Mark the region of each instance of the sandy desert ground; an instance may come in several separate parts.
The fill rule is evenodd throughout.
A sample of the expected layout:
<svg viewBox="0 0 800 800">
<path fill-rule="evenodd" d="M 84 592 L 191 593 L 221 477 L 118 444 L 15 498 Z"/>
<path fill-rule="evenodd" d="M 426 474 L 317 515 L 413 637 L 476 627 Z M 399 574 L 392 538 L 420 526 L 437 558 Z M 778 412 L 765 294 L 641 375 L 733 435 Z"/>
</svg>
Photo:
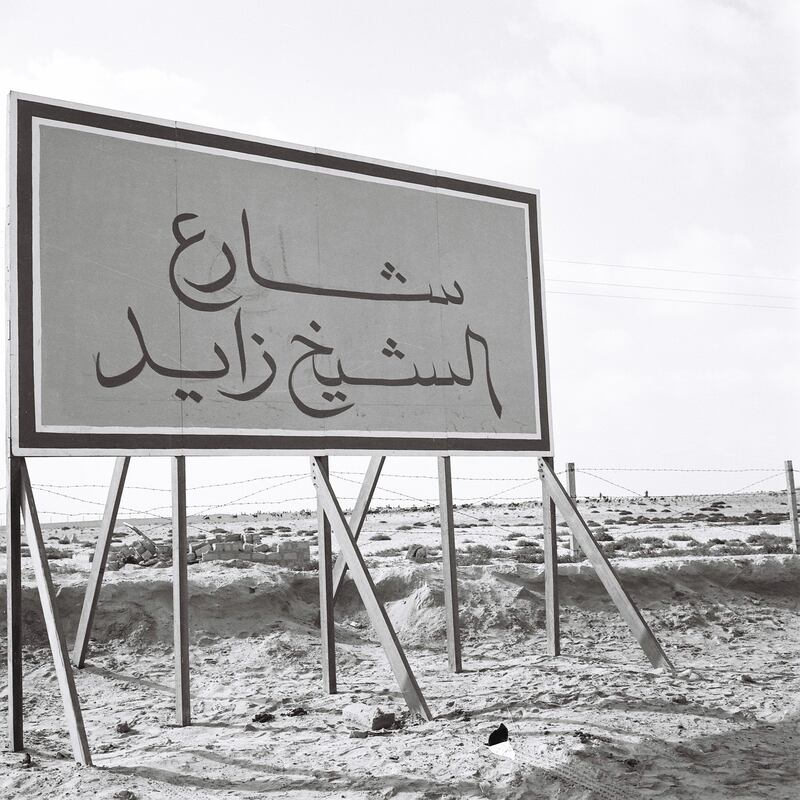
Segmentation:
<svg viewBox="0 0 800 800">
<path fill-rule="evenodd" d="M 371 512 L 360 539 L 367 562 L 435 718 L 431 723 L 405 717 L 404 704 L 350 580 L 336 603 L 339 694 L 330 697 L 321 691 L 317 572 L 234 560 L 193 564 L 189 566 L 193 726 L 175 726 L 172 652 L 171 569 L 128 565 L 106 574 L 87 665 L 75 674 L 96 767 L 76 767 L 71 755 L 29 559 L 24 557 L 25 735 L 31 763 L 20 754 L 0 753 L 0 796 L 6 798 L 297 798 L 635 798 L 796 800 L 800 795 L 800 618 L 800 557 L 790 554 L 785 494 L 759 493 L 700 497 L 584 500 L 579 505 L 677 669 L 674 675 L 650 668 L 586 562 L 569 560 L 566 528 L 561 527 L 562 656 L 545 655 L 540 507 L 533 503 L 458 507 L 456 512 L 461 626 L 465 672 L 456 676 L 447 670 L 438 516 L 434 507 Z M 73 641 L 97 529 L 96 524 L 46 526 L 45 533 L 68 643 Z M 190 537 L 195 543 L 216 527 L 236 533 L 251 527 L 268 541 L 308 540 L 315 558 L 315 515 L 263 513 L 190 519 Z M 341 715 L 344 705 L 357 701 L 398 713 L 397 729 L 366 733 Z M 502 722 L 508 727 L 513 759 L 486 747 L 487 736 Z M 158 543 L 168 543 L 169 523 L 135 522 Z M 409 543 L 428 547 L 428 561 L 419 564 L 404 558 Z M 120 523 L 114 545 L 135 542 L 136 535 Z M 270 722 L 252 721 L 260 711 L 274 715 Z M 6 717 L 6 689 L 1 686 L 0 712 Z"/>
</svg>

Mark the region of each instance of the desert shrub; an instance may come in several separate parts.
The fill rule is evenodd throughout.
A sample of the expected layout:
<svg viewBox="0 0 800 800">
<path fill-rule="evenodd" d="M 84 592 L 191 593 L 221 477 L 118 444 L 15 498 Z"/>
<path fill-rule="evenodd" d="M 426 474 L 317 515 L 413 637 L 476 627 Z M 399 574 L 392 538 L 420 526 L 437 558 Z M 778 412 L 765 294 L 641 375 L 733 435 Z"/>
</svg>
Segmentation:
<svg viewBox="0 0 800 800">
<path fill-rule="evenodd" d="M 715 551 L 717 555 L 748 555 L 753 553 L 754 551 L 753 547 L 742 543 L 734 544 L 730 542 L 727 542 Z"/>
<path fill-rule="evenodd" d="M 725 545 L 727 541 L 719 538 L 713 538 L 709 540 L 708 539 L 708 544 L 711 545 Z"/>
<path fill-rule="evenodd" d="M 634 554 L 643 551 L 651 551 L 654 549 L 661 549 L 665 547 L 665 543 L 659 537 L 646 536 L 640 537 L 624 536 L 616 540 L 608 542 L 603 546 L 606 553 L 611 553 L 623 551 Z"/>
<path fill-rule="evenodd" d="M 519 563 L 544 563 L 544 553 L 539 547 L 527 547 L 518 548 L 513 554 L 512 558 Z"/>
<path fill-rule="evenodd" d="M 669 535 L 668 539 L 675 541 L 684 541 L 688 542 L 691 541 L 695 541 L 693 537 L 687 533 L 681 532 L 676 532 Z"/>
<path fill-rule="evenodd" d="M 404 531 L 407 530 L 412 530 L 412 526 L 408 525 L 400 525 L 399 527 L 398 525 L 398 530 Z"/>
<path fill-rule="evenodd" d="M 376 534 L 371 537 L 370 536 L 370 541 L 385 541 L 390 540 L 391 536 L 384 534 Z"/>
<path fill-rule="evenodd" d="M 602 542 L 607 542 L 614 541 L 612 536 L 607 532 L 603 530 L 594 533 L 593 535 L 595 540 Z"/>
<path fill-rule="evenodd" d="M 748 536 L 746 540 L 748 544 L 760 546 L 772 546 L 782 544 L 789 544 L 791 540 L 787 537 L 783 537 L 768 533 L 759 533 Z"/>
<path fill-rule="evenodd" d="M 476 545 L 471 545 L 465 549 L 457 550 L 456 557 L 457 564 L 462 566 L 479 565 L 488 564 L 494 558 L 504 557 L 504 553 L 498 553 L 495 548 L 488 545 L 478 544 Z"/>
<path fill-rule="evenodd" d="M 377 557 L 392 557 L 402 555 L 406 553 L 406 548 L 400 547 L 394 547 L 379 551 L 374 554 Z"/>
<path fill-rule="evenodd" d="M 790 539 L 787 537 L 779 537 L 775 536 L 773 540 L 767 541 L 762 544 L 762 552 L 769 554 L 781 554 L 794 552 L 790 546 Z"/>
<path fill-rule="evenodd" d="M 525 538 L 519 538 L 515 543 L 516 547 L 533 547 L 537 546 L 533 540 Z"/>
<path fill-rule="evenodd" d="M 518 539 L 525 535 L 521 532 L 511 532 L 505 537 L 507 541 L 508 540 Z"/>
</svg>

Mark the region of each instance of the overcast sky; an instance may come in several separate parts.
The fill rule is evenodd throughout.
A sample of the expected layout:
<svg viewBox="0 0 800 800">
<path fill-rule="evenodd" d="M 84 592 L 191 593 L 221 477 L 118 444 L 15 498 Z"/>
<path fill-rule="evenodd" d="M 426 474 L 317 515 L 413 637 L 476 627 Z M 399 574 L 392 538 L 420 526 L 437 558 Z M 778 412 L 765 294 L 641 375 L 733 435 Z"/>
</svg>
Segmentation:
<svg viewBox="0 0 800 800">
<path fill-rule="evenodd" d="M 0 8 L 0 87 L 504 181 L 540 188 L 556 461 L 591 467 L 776 468 L 792 456 L 800 464 L 799 259 L 800 178 L 800 6 L 794 2 L 675 0 L 669 3 L 633 2 L 252 2 L 6 2 Z M 768 473 L 690 474 L 602 473 L 638 491 L 735 489 Z M 229 479 L 306 471 L 304 459 L 190 461 L 189 483 L 209 483 L 222 472 Z M 34 465 L 35 480 L 63 483 L 106 479 L 111 463 L 61 462 Z M 456 476 L 535 477 L 532 459 L 457 459 Z M 137 468 L 135 482 L 168 485 L 165 458 Z M 390 461 L 390 473 L 436 470 L 433 458 Z M 499 491 L 509 485 L 460 482 L 455 493 L 464 498 Z M 385 484 L 416 496 L 433 496 L 435 485 L 396 480 Z M 311 484 L 302 479 L 263 498 L 308 496 Z M 42 508 L 75 510 L 72 500 L 42 497 Z M 595 493 L 604 485 L 582 475 L 580 488 Z M 352 460 L 336 461 L 343 470 L 357 468 Z M 780 488 L 780 475 L 761 487 Z"/>
</svg>

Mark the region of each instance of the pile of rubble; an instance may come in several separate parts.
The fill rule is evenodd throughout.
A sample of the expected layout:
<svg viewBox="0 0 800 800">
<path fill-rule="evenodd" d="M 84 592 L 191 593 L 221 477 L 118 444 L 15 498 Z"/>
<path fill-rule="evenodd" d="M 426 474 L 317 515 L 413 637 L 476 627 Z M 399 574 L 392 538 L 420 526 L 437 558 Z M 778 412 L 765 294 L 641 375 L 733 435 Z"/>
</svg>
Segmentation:
<svg viewBox="0 0 800 800">
<path fill-rule="evenodd" d="M 110 552 L 106 568 L 113 571 L 119 569 L 125 564 L 134 564 L 144 566 L 157 566 L 166 567 L 172 565 L 172 548 L 170 544 L 158 544 L 140 530 L 134 526 L 130 526 L 139 536 L 141 540 L 132 545 L 124 545 Z"/>
<path fill-rule="evenodd" d="M 190 549 L 187 555 L 187 563 L 192 563 L 234 559 L 299 568 L 310 565 L 311 560 L 309 543 L 300 541 L 280 541 L 275 548 L 261 541 L 261 535 L 257 533 L 229 533 L 219 528 L 211 532 L 213 538 L 198 538 L 190 543 Z M 118 570 L 127 563 L 140 566 L 167 567 L 172 565 L 172 545 L 168 543 L 157 543 L 135 526 L 128 525 L 140 538 L 134 545 L 126 545 L 110 550 L 106 568 L 112 571 Z M 92 561 L 91 554 L 77 554 Z"/>
<path fill-rule="evenodd" d="M 255 562 L 288 566 L 302 566 L 310 563 L 310 548 L 308 542 L 292 541 L 279 542 L 275 551 L 269 544 L 262 544 L 260 533 L 248 533 L 240 534 L 220 532 L 215 534 L 215 538 L 192 543 L 188 559 L 190 564 L 201 559 L 203 562 L 216 560 L 231 559 L 250 560 Z"/>
</svg>

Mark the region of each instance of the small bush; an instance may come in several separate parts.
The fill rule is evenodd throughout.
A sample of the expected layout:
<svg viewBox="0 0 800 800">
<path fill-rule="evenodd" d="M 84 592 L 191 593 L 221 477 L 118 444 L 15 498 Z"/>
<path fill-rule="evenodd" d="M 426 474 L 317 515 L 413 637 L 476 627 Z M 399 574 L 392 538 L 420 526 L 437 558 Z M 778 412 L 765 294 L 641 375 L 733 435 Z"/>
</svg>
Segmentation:
<svg viewBox="0 0 800 800">
<path fill-rule="evenodd" d="M 472 545 L 462 550 L 458 550 L 456 554 L 456 560 L 458 565 L 464 566 L 488 564 L 494 558 L 502 558 L 504 555 L 488 545 L 479 544 Z"/>
<path fill-rule="evenodd" d="M 379 551 L 374 554 L 377 557 L 392 557 L 402 555 L 406 553 L 406 548 L 400 547 L 394 547 Z"/>
<path fill-rule="evenodd" d="M 512 558 L 519 563 L 544 563 L 544 555 L 543 551 L 537 548 L 532 548 L 522 548 L 518 549 L 512 554 Z"/>
</svg>

